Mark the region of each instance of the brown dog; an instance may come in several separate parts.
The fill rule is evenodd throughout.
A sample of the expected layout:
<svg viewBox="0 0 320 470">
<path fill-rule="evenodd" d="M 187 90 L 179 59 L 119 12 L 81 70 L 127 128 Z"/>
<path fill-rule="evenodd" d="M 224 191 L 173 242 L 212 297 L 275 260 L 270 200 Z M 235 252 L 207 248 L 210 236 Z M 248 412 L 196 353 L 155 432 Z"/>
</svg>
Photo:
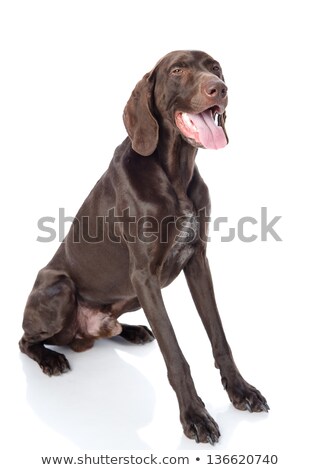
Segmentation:
<svg viewBox="0 0 320 470">
<path fill-rule="evenodd" d="M 219 149 L 228 143 L 224 125 L 227 100 L 227 90 L 219 63 L 201 51 L 177 51 L 168 54 L 137 84 L 124 110 L 124 121 L 129 137 L 117 148 L 108 169 L 98 182 L 80 209 L 66 238 L 49 264 L 40 271 L 26 305 L 23 324 L 24 334 L 20 342 L 20 350 L 36 361 L 47 375 L 58 375 L 71 368 L 64 355 L 46 348 L 44 344 L 69 345 L 74 351 L 82 351 L 93 346 L 95 338 L 119 335 L 132 343 L 146 343 L 156 337 L 168 369 L 168 378 L 177 395 L 180 408 L 180 417 L 185 434 L 199 442 L 216 442 L 220 435 L 218 426 L 208 413 L 194 386 L 189 367 L 180 349 L 162 299 L 161 288 L 168 286 L 183 269 L 194 301 L 211 342 L 216 365 L 220 370 L 223 385 L 235 407 L 239 409 L 260 412 L 269 409 L 264 397 L 240 375 L 227 342 L 218 312 L 206 252 L 206 224 L 210 209 L 208 190 L 194 163 L 198 147 Z M 120 315 L 140 308 L 144 310 L 152 329 L 142 326 L 125 325 L 118 322 Z"/>
</svg>

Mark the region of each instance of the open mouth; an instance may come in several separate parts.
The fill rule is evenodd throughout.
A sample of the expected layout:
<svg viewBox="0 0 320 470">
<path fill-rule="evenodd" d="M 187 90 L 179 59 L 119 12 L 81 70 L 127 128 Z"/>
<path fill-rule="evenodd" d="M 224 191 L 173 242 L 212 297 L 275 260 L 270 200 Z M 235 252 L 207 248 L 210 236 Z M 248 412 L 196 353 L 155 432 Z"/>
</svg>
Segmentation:
<svg viewBox="0 0 320 470">
<path fill-rule="evenodd" d="M 227 145 L 228 141 L 226 135 L 222 126 L 220 125 L 222 121 L 221 117 L 223 110 L 218 106 L 216 105 L 198 114 L 187 113 L 185 112 L 177 112 L 175 118 L 176 124 L 180 131 L 186 138 L 196 142 L 196 144 L 208 149 L 220 149 Z"/>
</svg>

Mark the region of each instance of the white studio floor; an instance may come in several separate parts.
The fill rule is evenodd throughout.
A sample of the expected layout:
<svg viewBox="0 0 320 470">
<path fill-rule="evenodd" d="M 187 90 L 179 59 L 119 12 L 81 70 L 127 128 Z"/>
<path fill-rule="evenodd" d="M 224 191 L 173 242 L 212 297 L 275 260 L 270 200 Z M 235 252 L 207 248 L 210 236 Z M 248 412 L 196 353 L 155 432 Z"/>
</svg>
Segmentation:
<svg viewBox="0 0 320 470">
<path fill-rule="evenodd" d="M 234 455 L 278 455 L 277 469 L 317 469 L 319 406 L 319 183 L 319 71 L 316 62 L 319 32 L 315 2 L 279 2 L 229 1 L 170 2 L 170 14 L 163 1 L 156 14 L 144 0 L 118 2 L 117 6 L 105 1 L 14 1 L 0 3 L 0 62 L 5 70 L 0 74 L 1 230 L 1 404 L 1 466 L 9 470 L 22 466 L 27 469 L 42 469 L 41 456 L 69 456 L 157 452 L 164 455 L 202 457 L 197 466 L 205 466 L 208 454 Z M 208 252 L 219 308 L 230 346 L 242 375 L 265 395 L 272 410 L 267 414 L 252 414 L 233 409 L 220 382 L 219 372 L 215 369 L 208 341 L 182 275 L 162 293 L 181 347 L 189 363 L 199 395 L 220 427 L 221 440 L 214 448 L 207 444 L 199 445 L 183 436 L 176 398 L 167 380 L 165 366 L 156 342 L 143 346 L 133 346 L 118 339 L 99 341 L 92 350 L 80 354 L 65 350 L 73 371 L 60 377 L 49 378 L 18 349 L 24 305 L 38 270 L 48 262 L 59 245 L 58 236 L 52 243 L 39 243 L 39 220 L 43 217 L 55 218 L 52 226 L 58 235 L 69 227 L 59 225 L 59 207 L 66 216 L 74 216 L 86 196 L 107 167 L 115 148 L 126 136 L 122 120 L 123 108 L 137 81 L 167 52 L 178 49 L 201 49 L 220 60 L 229 90 L 227 129 L 231 143 L 219 152 L 200 150 L 196 161 L 211 193 L 213 217 L 229 217 L 219 234 L 212 229 Z M 238 237 L 226 244 L 220 240 L 243 217 L 256 217 L 257 225 L 246 225 L 247 234 L 259 235 L 253 243 L 242 242 Z M 282 242 L 261 239 L 261 207 L 267 207 L 268 220 L 281 215 L 276 227 Z M 125 323 L 145 324 L 143 311 L 124 315 Z"/>
</svg>

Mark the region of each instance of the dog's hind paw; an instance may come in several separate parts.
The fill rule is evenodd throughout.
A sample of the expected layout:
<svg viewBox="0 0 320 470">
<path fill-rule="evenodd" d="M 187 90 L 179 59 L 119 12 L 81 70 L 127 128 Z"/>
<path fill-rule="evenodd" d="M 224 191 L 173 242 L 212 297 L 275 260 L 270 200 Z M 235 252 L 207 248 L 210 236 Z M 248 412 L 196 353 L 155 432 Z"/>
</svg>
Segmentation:
<svg viewBox="0 0 320 470">
<path fill-rule="evenodd" d="M 122 328 L 122 331 L 119 336 L 123 337 L 126 341 L 136 344 L 145 344 L 150 342 L 154 340 L 155 339 L 153 334 L 150 329 L 145 326 L 140 325 L 136 326 L 136 325 L 121 324 Z"/>
<path fill-rule="evenodd" d="M 56 375 L 54 376 L 60 375 L 65 372 L 71 369 L 68 361 L 64 355 L 55 351 L 47 349 L 46 350 L 41 359 L 39 365 L 42 370 L 46 375 L 51 376 Z"/>
</svg>

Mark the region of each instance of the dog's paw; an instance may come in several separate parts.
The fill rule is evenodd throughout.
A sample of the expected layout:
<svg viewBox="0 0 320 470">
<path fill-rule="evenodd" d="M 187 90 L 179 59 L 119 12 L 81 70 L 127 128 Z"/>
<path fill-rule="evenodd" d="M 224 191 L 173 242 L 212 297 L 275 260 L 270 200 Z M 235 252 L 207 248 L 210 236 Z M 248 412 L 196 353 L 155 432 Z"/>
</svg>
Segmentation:
<svg viewBox="0 0 320 470">
<path fill-rule="evenodd" d="M 41 359 L 39 363 L 42 370 L 46 375 L 51 376 L 56 375 L 54 376 L 60 375 L 65 372 L 71 369 L 68 361 L 64 355 L 52 350 L 46 350 Z"/>
<path fill-rule="evenodd" d="M 240 378 L 229 382 L 226 378 L 222 378 L 222 383 L 228 394 L 231 401 L 235 408 L 242 410 L 247 410 L 250 412 L 268 412 L 270 408 L 269 407 L 266 400 L 262 395 L 259 390 L 247 383 L 244 379 Z"/>
<path fill-rule="evenodd" d="M 183 428 L 185 434 L 188 438 L 196 440 L 197 443 L 209 443 L 213 446 L 219 440 L 220 434 L 219 428 L 217 424 L 209 414 L 205 408 L 198 407 L 192 410 L 189 409 L 184 415 L 181 415 L 181 420 Z"/>
<path fill-rule="evenodd" d="M 154 340 L 155 339 L 153 334 L 150 329 L 145 326 L 140 325 L 136 326 L 137 325 L 132 325 L 122 324 L 122 331 L 119 335 L 129 342 L 136 344 L 145 344 L 150 342 Z"/>
</svg>

